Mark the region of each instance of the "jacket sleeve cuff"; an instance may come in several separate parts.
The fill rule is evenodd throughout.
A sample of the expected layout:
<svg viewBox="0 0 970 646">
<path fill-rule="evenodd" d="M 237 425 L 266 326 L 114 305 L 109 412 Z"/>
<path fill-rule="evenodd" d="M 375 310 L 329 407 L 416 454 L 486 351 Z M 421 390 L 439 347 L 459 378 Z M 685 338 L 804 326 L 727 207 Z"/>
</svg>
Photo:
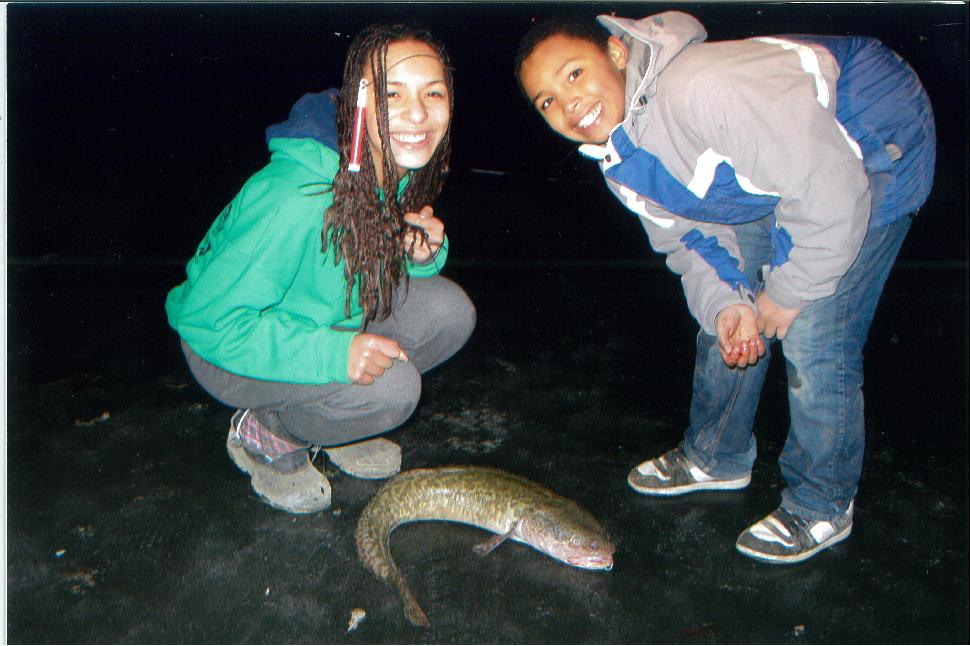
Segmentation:
<svg viewBox="0 0 970 646">
<path fill-rule="evenodd" d="M 717 315 L 725 308 L 732 305 L 740 304 L 749 305 L 757 315 L 756 295 L 750 288 L 740 283 L 736 289 L 719 296 L 711 301 L 699 322 L 704 332 L 710 335 L 714 335 Z"/>
<path fill-rule="evenodd" d="M 338 330 L 331 328 L 325 328 L 321 330 L 317 346 L 317 364 L 319 373 L 322 378 L 322 383 L 338 382 L 347 384 L 351 383 L 347 370 L 350 345 L 357 332 L 356 330 Z"/>
<path fill-rule="evenodd" d="M 406 262 L 406 269 L 409 275 L 420 278 L 425 277 L 430 277 L 438 274 L 443 268 L 447 260 L 449 249 L 449 239 L 446 235 L 435 256 L 425 263 L 416 263 L 409 259 Z"/>
</svg>

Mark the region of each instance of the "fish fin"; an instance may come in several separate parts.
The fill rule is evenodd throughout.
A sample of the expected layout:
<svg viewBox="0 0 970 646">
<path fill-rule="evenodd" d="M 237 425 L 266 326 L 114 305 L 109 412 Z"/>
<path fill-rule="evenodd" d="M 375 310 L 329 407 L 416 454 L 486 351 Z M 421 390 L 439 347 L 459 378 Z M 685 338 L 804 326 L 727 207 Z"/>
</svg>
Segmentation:
<svg viewBox="0 0 970 646">
<path fill-rule="evenodd" d="M 484 556 L 490 553 L 505 541 L 513 536 L 514 532 L 514 528 L 505 534 L 497 534 L 485 541 L 474 546 L 473 551 L 480 556 Z"/>
<path fill-rule="evenodd" d="M 413 625 L 424 628 L 430 627 L 430 621 L 425 613 L 415 600 L 414 602 L 405 602 L 405 614 L 407 618 Z"/>
</svg>

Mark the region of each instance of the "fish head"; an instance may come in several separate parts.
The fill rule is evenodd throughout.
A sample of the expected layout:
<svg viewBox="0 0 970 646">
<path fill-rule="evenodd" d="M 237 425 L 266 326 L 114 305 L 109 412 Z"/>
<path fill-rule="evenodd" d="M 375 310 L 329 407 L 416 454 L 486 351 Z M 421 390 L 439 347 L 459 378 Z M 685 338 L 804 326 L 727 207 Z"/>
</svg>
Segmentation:
<svg viewBox="0 0 970 646">
<path fill-rule="evenodd" d="M 566 513 L 534 513 L 521 520 L 517 529 L 518 539 L 531 545 L 540 551 L 556 559 L 578 568 L 610 570 L 613 566 L 614 544 L 600 524 L 590 517 Z"/>
</svg>

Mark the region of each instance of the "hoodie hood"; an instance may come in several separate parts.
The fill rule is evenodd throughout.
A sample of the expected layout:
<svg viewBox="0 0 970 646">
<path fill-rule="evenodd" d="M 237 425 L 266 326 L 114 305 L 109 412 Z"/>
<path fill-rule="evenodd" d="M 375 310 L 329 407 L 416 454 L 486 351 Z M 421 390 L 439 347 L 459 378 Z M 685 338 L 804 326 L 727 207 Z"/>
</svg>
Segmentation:
<svg viewBox="0 0 970 646">
<path fill-rule="evenodd" d="M 691 44 L 705 40 L 708 34 L 702 24 L 694 17 L 682 12 L 669 11 L 638 20 L 605 15 L 598 16 L 598 21 L 614 36 L 620 39 L 629 50 L 626 78 L 626 99 L 629 111 L 654 95 L 657 76 L 681 51 Z"/>
<path fill-rule="evenodd" d="M 333 88 L 322 92 L 305 94 L 295 103 L 286 121 L 269 126 L 266 130 L 265 137 L 268 146 L 273 138 L 305 139 L 311 138 L 335 152 L 339 152 L 336 124 L 337 104 L 339 97 L 339 91 Z"/>
</svg>

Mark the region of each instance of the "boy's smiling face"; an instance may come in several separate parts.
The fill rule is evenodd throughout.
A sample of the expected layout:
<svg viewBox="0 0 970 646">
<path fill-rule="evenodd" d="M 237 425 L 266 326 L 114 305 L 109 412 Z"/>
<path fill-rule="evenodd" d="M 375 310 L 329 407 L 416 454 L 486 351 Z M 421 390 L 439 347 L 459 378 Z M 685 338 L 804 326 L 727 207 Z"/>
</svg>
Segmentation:
<svg viewBox="0 0 970 646">
<path fill-rule="evenodd" d="M 610 132 L 623 120 L 625 111 L 625 70 L 627 59 L 627 49 L 619 40 L 611 36 L 606 49 L 589 41 L 557 33 L 541 42 L 521 64 L 520 78 L 523 88 L 535 107 L 552 129 L 564 137 L 578 142 L 600 144 L 606 142 Z"/>
</svg>

